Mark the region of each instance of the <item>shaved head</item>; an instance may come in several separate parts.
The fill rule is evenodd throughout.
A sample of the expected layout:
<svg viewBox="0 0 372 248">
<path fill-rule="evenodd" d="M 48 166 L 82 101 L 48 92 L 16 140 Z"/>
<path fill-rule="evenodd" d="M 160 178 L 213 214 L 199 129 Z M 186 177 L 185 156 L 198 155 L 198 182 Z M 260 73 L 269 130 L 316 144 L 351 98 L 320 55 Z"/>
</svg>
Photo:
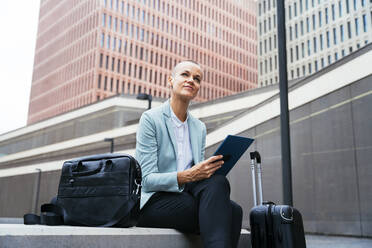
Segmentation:
<svg viewBox="0 0 372 248">
<path fill-rule="evenodd" d="M 173 69 L 171 73 L 171 76 L 174 77 L 175 75 L 175 73 L 178 69 L 181 64 L 186 63 L 192 63 L 200 67 L 201 69 L 201 67 L 196 61 L 190 60 L 185 60 L 183 61 L 182 61 L 176 64 L 176 65 Z"/>
</svg>

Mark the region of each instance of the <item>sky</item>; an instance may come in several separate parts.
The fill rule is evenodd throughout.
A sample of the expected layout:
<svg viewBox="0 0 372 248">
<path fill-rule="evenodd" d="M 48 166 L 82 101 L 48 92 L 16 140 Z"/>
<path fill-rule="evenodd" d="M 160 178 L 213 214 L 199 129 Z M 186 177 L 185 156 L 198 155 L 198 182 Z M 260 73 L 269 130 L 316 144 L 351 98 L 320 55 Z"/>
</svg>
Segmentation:
<svg viewBox="0 0 372 248">
<path fill-rule="evenodd" d="M 40 4 L 40 0 L 3 0 L 0 9 L 0 79 L 0 135 L 7 132 L 26 126 L 29 100 L 32 78 L 33 64 Z"/>
</svg>

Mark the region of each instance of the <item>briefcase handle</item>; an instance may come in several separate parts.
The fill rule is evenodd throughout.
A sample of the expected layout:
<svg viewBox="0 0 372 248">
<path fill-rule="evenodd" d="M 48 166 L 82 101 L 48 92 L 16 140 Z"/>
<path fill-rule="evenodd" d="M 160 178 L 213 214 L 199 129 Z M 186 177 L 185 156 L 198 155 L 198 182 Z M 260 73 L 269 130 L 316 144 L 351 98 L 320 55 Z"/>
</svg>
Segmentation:
<svg viewBox="0 0 372 248">
<path fill-rule="evenodd" d="M 71 175 L 77 177 L 93 175 L 98 173 L 102 170 L 103 164 L 103 162 L 101 161 L 99 162 L 97 167 L 91 170 L 81 171 L 85 168 L 83 164 L 83 161 L 79 161 L 76 166 L 71 166 Z M 112 161 L 111 160 L 107 160 L 106 163 L 109 161 L 112 163 Z M 85 160 L 84 162 L 86 162 Z"/>
</svg>

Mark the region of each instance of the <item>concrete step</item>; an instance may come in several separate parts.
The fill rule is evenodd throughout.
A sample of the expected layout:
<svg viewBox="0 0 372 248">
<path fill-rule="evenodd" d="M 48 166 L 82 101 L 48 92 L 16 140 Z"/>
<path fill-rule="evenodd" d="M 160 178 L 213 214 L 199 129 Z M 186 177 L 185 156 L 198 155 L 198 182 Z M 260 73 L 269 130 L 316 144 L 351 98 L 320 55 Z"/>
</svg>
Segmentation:
<svg viewBox="0 0 372 248">
<path fill-rule="evenodd" d="M 45 248 L 64 247 L 72 248 L 76 247 L 81 248 L 111 247 L 130 248 L 195 248 L 202 247 L 201 239 L 199 235 L 184 234 L 173 229 L 151 228 L 141 228 L 137 227 L 127 228 L 109 228 L 87 227 L 61 226 L 30 225 L 16 224 L 0 224 L 0 248 L 16 248 L 20 247 Z M 246 230 L 242 228 L 239 248 L 250 248 L 250 233 Z"/>
</svg>

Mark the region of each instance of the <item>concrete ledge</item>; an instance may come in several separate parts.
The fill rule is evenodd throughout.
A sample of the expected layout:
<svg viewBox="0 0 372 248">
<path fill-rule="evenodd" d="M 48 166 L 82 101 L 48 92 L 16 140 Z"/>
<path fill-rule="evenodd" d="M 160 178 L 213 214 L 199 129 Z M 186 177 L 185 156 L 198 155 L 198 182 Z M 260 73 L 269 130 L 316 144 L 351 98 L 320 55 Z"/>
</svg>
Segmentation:
<svg viewBox="0 0 372 248">
<path fill-rule="evenodd" d="M 17 247 L 26 247 L 38 248 L 71 247 L 88 248 L 102 247 L 141 248 L 161 248 L 165 247 L 174 248 L 195 248 L 202 247 L 202 243 L 199 235 L 184 234 L 173 229 L 149 228 L 141 228 L 137 227 L 127 228 L 108 228 L 86 227 L 60 226 L 28 225 L 18 224 L 0 224 L 0 248 Z M 250 247 L 250 234 L 247 230 L 242 229 L 239 247 Z"/>
</svg>

